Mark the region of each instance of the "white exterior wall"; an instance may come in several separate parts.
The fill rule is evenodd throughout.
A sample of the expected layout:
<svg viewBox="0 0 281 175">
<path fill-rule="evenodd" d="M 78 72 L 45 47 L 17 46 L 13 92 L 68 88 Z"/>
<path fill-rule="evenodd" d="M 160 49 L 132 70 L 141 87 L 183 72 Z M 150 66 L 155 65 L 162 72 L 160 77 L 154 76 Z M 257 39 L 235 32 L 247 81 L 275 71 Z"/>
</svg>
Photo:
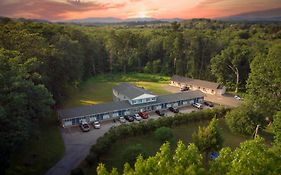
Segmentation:
<svg viewBox="0 0 281 175">
<path fill-rule="evenodd" d="M 223 85 L 222 89 L 218 89 L 217 92 L 217 94 L 221 95 L 225 94 L 226 90 L 226 87 L 224 86 Z"/>
<path fill-rule="evenodd" d="M 70 120 L 63 120 L 63 127 L 73 126 L 72 125 L 72 121 Z"/>
</svg>

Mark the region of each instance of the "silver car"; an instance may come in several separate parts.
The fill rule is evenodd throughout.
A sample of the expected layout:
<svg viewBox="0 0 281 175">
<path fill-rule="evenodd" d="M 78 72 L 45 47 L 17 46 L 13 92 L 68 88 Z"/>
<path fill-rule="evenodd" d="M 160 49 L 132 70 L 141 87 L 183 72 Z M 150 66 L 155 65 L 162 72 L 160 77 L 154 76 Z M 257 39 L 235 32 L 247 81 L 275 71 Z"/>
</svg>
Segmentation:
<svg viewBox="0 0 281 175">
<path fill-rule="evenodd" d="M 101 127 L 101 125 L 99 121 L 95 121 L 93 124 L 94 128 L 96 129 L 100 129 Z"/>
<path fill-rule="evenodd" d="M 138 114 L 134 114 L 133 117 L 135 120 L 140 121 L 142 120 L 142 117 Z"/>
</svg>

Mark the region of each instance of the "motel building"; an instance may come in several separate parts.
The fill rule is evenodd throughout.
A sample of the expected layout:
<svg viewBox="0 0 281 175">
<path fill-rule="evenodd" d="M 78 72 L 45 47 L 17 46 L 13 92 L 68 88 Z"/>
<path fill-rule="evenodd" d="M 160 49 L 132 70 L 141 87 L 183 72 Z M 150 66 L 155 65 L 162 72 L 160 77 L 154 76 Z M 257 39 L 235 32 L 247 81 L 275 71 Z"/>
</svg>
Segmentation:
<svg viewBox="0 0 281 175">
<path fill-rule="evenodd" d="M 214 95 L 221 95 L 225 94 L 226 90 L 226 87 L 218 83 L 206 81 L 205 80 L 193 79 L 176 75 L 172 76 L 170 83 L 171 86 L 181 87 L 185 86 L 192 90 L 199 90 L 203 92 L 204 93 Z"/>
<path fill-rule="evenodd" d="M 59 118 L 63 127 L 66 127 L 78 125 L 83 121 L 90 123 L 97 121 L 103 121 L 115 119 L 121 117 L 121 116 L 132 115 L 136 113 L 146 111 L 148 112 L 158 110 L 164 110 L 170 107 L 175 107 L 173 108 L 188 106 L 192 105 L 194 103 L 202 103 L 204 99 L 204 94 L 199 90 L 183 92 L 165 95 L 155 95 L 141 87 L 136 86 L 128 83 L 120 83 L 119 85 L 113 88 L 113 102 L 106 103 L 79 107 L 67 109 L 63 109 L 58 111 Z"/>
</svg>

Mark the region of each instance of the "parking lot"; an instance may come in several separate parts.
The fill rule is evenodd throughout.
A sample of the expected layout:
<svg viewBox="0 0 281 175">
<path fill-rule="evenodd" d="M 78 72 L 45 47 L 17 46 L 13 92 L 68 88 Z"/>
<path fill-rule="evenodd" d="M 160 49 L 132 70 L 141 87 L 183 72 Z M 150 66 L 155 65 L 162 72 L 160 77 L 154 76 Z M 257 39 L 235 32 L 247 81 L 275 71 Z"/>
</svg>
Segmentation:
<svg viewBox="0 0 281 175">
<path fill-rule="evenodd" d="M 240 105 L 241 103 L 242 102 L 236 99 L 231 95 L 227 94 L 221 95 L 215 95 L 205 94 L 204 99 L 205 101 L 209 101 L 220 105 L 231 107 L 236 107 Z M 164 86 L 164 89 L 168 91 L 173 93 L 180 92 L 180 88 L 179 87 L 169 86 L 171 85 L 168 85 Z"/>
<path fill-rule="evenodd" d="M 90 132 L 82 132 L 79 127 L 61 128 L 61 130 L 65 146 L 65 153 L 63 158 L 53 167 L 45 175 L 66 175 L 70 174 L 71 170 L 79 165 L 86 157 L 89 153 L 91 146 L 96 143 L 97 139 L 109 130 L 112 126 L 116 126 L 120 125 L 120 122 L 111 120 L 106 122 L 101 123 L 101 129 L 94 129 L 92 125 Z M 233 96 L 225 95 L 221 96 L 215 95 L 205 95 L 204 99 L 207 101 L 210 101 L 214 103 L 220 105 L 235 107 L 239 105 L 240 101 L 233 98 Z M 189 107 L 185 107 L 179 108 L 179 113 L 188 113 L 200 110 L 189 105 Z M 174 87 L 168 85 L 163 88 L 166 90 L 174 93 L 180 91 L 180 88 Z M 149 112 L 149 119 L 156 119 L 161 118 L 154 112 Z M 165 110 L 165 115 L 161 117 L 173 117 L 175 114 L 169 110 Z M 203 106 L 203 109 L 210 108 L 206 106 Z M 128 120 L 125 124 L 129 124 Z M 133 122 L 139 122 L 138 120 Z"/>
<path fill-rule="evenodd" d="M 94 129 L 91 124 L 91 130 L 88 132 L 82 132 L 79 126 L 66 128 L 61 128 L 61 131 L 63 138 L 65 146 L 65 153 L 63 158 L 53 167 L 45 175 L 66 175 L 70 174 L 71 170 L 79 165 L 86 157 L 89 153 L 91 146 L 96 143 L 97 139 L 109 130 L 113 126 L 117 126 L 122 124 L 118 121 L 114 122 L 112 120 L 105 122 L 101 123 L 101 129 Z M 187 107 L 178 108 L 180 113 L 189 113 L 193 111 L 197 111 L 197 109 L 191 106 Z M 156 119 L 161 118 L 154 112 L 149 112 L 149 119 Z M 168 110 L 165 110 L 165 115 L 161 117 L 172 117 L 176 114 Z M 129 124 L 128 120 L 125 124 Z M 207 106 L 202 108 L 208 108 Z M 140 122 L 135 120 L 134 122 Z M 147 121 L 148 119 L 142 120 Z"/>
</svg>

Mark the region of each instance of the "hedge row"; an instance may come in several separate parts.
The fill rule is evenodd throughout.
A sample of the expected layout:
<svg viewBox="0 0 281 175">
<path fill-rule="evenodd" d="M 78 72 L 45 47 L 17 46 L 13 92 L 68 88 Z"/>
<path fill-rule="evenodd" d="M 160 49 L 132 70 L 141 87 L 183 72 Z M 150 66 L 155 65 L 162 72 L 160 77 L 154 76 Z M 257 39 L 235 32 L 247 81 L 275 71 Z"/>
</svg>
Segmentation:
<svg viewBox="0 0 281 175">
<path fill-rule="evenodd" d="M 214 117 L 221 118 L 225 116 L 225 114 L 231 109 L 225 108 L 216 108 L 212 109 L 204 110 L 198 112 L 194 112 L 186 114 L 178 114 L 174 117 L 166 117 L 160 118 L 156 120 L 151 119 L 146 122 L 134 123 L 127 125 L 121 125 L 116 127 L 112 127 L 108 132 L 98 139 L 96 144 L 91 147 L 90 154 L 87 156 L 86 161 L 89 166 L 93 166 L 98 164 L 100 160 L 100 156 L 109 150 L 112 144 L 116 142 L 117 140 L 125 138 L 131 136 L 135 136 L 144 134 L 148 132 L 153 131 L 158 128 L 164 126 L 168 127 L 172 127 L 193 122 L 204 120 L 210 120 Z"/>
</svg>

